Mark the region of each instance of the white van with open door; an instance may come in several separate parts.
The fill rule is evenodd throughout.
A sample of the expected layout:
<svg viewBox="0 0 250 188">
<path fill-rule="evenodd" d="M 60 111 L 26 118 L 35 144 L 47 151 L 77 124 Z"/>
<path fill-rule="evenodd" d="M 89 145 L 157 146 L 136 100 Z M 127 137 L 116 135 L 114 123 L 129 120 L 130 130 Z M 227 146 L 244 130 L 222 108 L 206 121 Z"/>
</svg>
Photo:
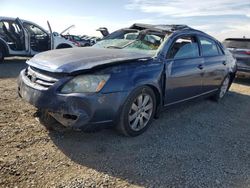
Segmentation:
<svg viewBox="0 0 250 188">
<path fill-rule="evenodd" d="M 75 47 L 78 45 L 73 42 L 66 39 L 59 34 L 52 32 L 49 22 L 48 21 L 49 33 L 44 29 L 36 24 L 30 21 L 22 20 L 18 18 L 0 17 L 0 62 L 4 61 L 4 57 L 15 56 L 32 56 L 40 52 L 41 52 L 53 49 L 68 48 Z"/>
</svg>

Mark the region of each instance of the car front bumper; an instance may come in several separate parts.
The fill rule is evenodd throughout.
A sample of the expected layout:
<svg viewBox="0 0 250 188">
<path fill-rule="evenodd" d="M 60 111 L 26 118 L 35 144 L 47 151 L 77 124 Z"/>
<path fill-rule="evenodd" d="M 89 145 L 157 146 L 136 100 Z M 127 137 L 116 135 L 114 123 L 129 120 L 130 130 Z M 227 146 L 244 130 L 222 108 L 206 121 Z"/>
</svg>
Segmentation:
<svg viewBox="0 0 250 188">
<path fill-rule="evenodd" d="M 63 83 L 60 83 L 60 80 L 52 86 L 51 86 L 46 90 L 37 89 L 36 85 L 29 80 L 25 74 L 25 70 L 22 70 L 19 76 L 18 83 L 18 93 L 20 97 L 31 104 L 40 109 L 46 110 L 50 114 L 59 122 L 65 126 L 68 126 L 77 129 L 84 129 L 90 126 L 96 126 L 106 124 L 111 124 L 115 122 L 119 116 L 119 112 L 121 107 L 125 100 L 128 95 L 128 92 L 101 93 L 97 93 L 87 94 L 81 93 L 63 94 L 58 91 L 60 87 Z"/>
</svg>

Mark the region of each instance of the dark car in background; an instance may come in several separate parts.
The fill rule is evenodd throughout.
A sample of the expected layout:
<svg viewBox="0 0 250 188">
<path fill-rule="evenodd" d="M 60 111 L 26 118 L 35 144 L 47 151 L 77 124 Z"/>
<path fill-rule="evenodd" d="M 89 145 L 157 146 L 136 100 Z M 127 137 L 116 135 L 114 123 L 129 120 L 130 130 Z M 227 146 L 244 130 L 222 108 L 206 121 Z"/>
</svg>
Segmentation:
<svg viewBox="0 0 250 188">
<path fill-rule="evenodd" d="M 250 38 L 228 38 L 223 41 L 223 43 L 227 49 L 228 48 L 235 58 L 236 58 L 237 62 L 237 76 L 244 77 L 250 77 Z"/>
<path fill-rule="evenodd" d="M 236 68 L 236 62 L 232 55 L 220 42 L 203 32 L 196 30 L 184 25 L 159 25 L 135 24 L 130 27 L 116 31 L 108 35 L 102 40 L 92 47 L 57 50 L 38 54 L 27 62 L 29 66 L 21 71 L 18 83 L 18 92 L 21 97 L 38 108 L 40 121 L 53 127 L 53 121 L 57 121 L 65 126 L 86 131 L 99 126 L 111 124 L 121 133 L 128 136 L 136 136 L 144 132 L 149 126 L 151 121 L 164 109 L 175 104 L 201 97 L 211 97 L 217 100 L 222 99 L 228 90 L 235 76 Z"/>
</svg>

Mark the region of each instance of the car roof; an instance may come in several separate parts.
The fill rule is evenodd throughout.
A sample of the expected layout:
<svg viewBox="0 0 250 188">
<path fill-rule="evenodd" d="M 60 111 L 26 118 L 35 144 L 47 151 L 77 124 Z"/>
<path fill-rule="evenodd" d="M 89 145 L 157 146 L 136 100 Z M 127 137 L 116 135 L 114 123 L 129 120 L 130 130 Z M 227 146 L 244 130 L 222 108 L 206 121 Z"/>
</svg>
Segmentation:
<svg viewBox="0 0 250 188">
<path fill-rule="evenodd" d="M 0 21 L 3 20 L 15 21 L 18 17 L 17 18 L 9 17 L 0 17 Z M 34 22 L 22 19 L 18 18 L 22 21 L 20 22 L 26 22 L 37 26 L 42 27 L 40 26 L 35 23 Z"/>
<path fill-rule="evenodd" d="M 236 41 L 250 41 L 250 38 L 227 38 L 223 41 L 229 41 L 227 40 Z"/>
<path fill-rule="evenodd" d="M 153 30 L 160 32 L 172 34 L 199 34 L 207 37 L 213 40 L 218 41 L 218 40 L 204 32 L 199 30 L 194 29 L 188 26 L 183 24 L 177 25 L 171 24 L 173 25 L 161 24 L 150 24 L 136 23 L 129 27 L 129 29 L 137 29 L 142 30 L 146 29 Z"/>
<path fill-rule="evenodd" d="M 150 29 L 162 31 L 169 32 L 173 32 L 177 30 L 186 29 L 192 29 L 192 28 L 186 25 L 172 25 L 156 24 L 146 24 L 140 23 L 136 23 L 134 24 L 129 28 L 132 29 Z"/>
<path fill-rule="evenodd" d="M 41 28 L 46 32 L 47 32 L 44 28 L 35 23 L 34 22 L 22 19 L 19 18 L 21 22 L 26 22 L 33 25 L 38 26 L 40 28 Z M 17 18 L 9 17 L 4 17 L 0 16 L 0 21 L 3 20 L 15 21 Z"/>
<path fill-rule="evenodd" d="M 18 18 L 8 17 L 0 17 L 0 20 L 5 20 L 14 21 Z M 19 19 L 23 22 L 28 22 L 32 23 L 33 22 L 25 20 L 23 19 Z"/>
<path fill-rule="evenodd" d="M 1 20 L 6 20 L 15 21 L 16 18 L 9 17 L 5 17 L 1 16 L 0 19 Z"/>
</svg>

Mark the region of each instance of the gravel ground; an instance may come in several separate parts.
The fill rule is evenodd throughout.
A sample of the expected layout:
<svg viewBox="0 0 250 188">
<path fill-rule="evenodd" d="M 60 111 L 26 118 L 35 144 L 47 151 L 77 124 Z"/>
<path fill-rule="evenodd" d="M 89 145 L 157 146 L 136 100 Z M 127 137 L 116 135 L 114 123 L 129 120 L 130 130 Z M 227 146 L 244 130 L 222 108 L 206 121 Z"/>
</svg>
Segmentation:
<svg viewBox="0 0 250 188">
<path fill-rule="evenodd" d="M 81 132 L 65 131 L 48 131 L 34 119 L 35 108 L 18 98 L 16 92 L 16 77 L 19 71 L 24 65 L 23 60 L 10 60 L 0 65 L 0 176 L 0 187 L 124 187 L 223 187 L 227 188 L 234 187 L 250 188 L 250 122 L 249 118 L 250 110 L 250 80 L 234 83 L 225 99 L 218 104 L 209 100 L 202 100 L 181 105 L 163 112 L 159 119 L 155 120 L 149 130 L 141 136 L 134 138 L 128 138 L 117 135 L 115 131 L 106 129 L 96 133 L 86 134 Z"/>
</svg>

